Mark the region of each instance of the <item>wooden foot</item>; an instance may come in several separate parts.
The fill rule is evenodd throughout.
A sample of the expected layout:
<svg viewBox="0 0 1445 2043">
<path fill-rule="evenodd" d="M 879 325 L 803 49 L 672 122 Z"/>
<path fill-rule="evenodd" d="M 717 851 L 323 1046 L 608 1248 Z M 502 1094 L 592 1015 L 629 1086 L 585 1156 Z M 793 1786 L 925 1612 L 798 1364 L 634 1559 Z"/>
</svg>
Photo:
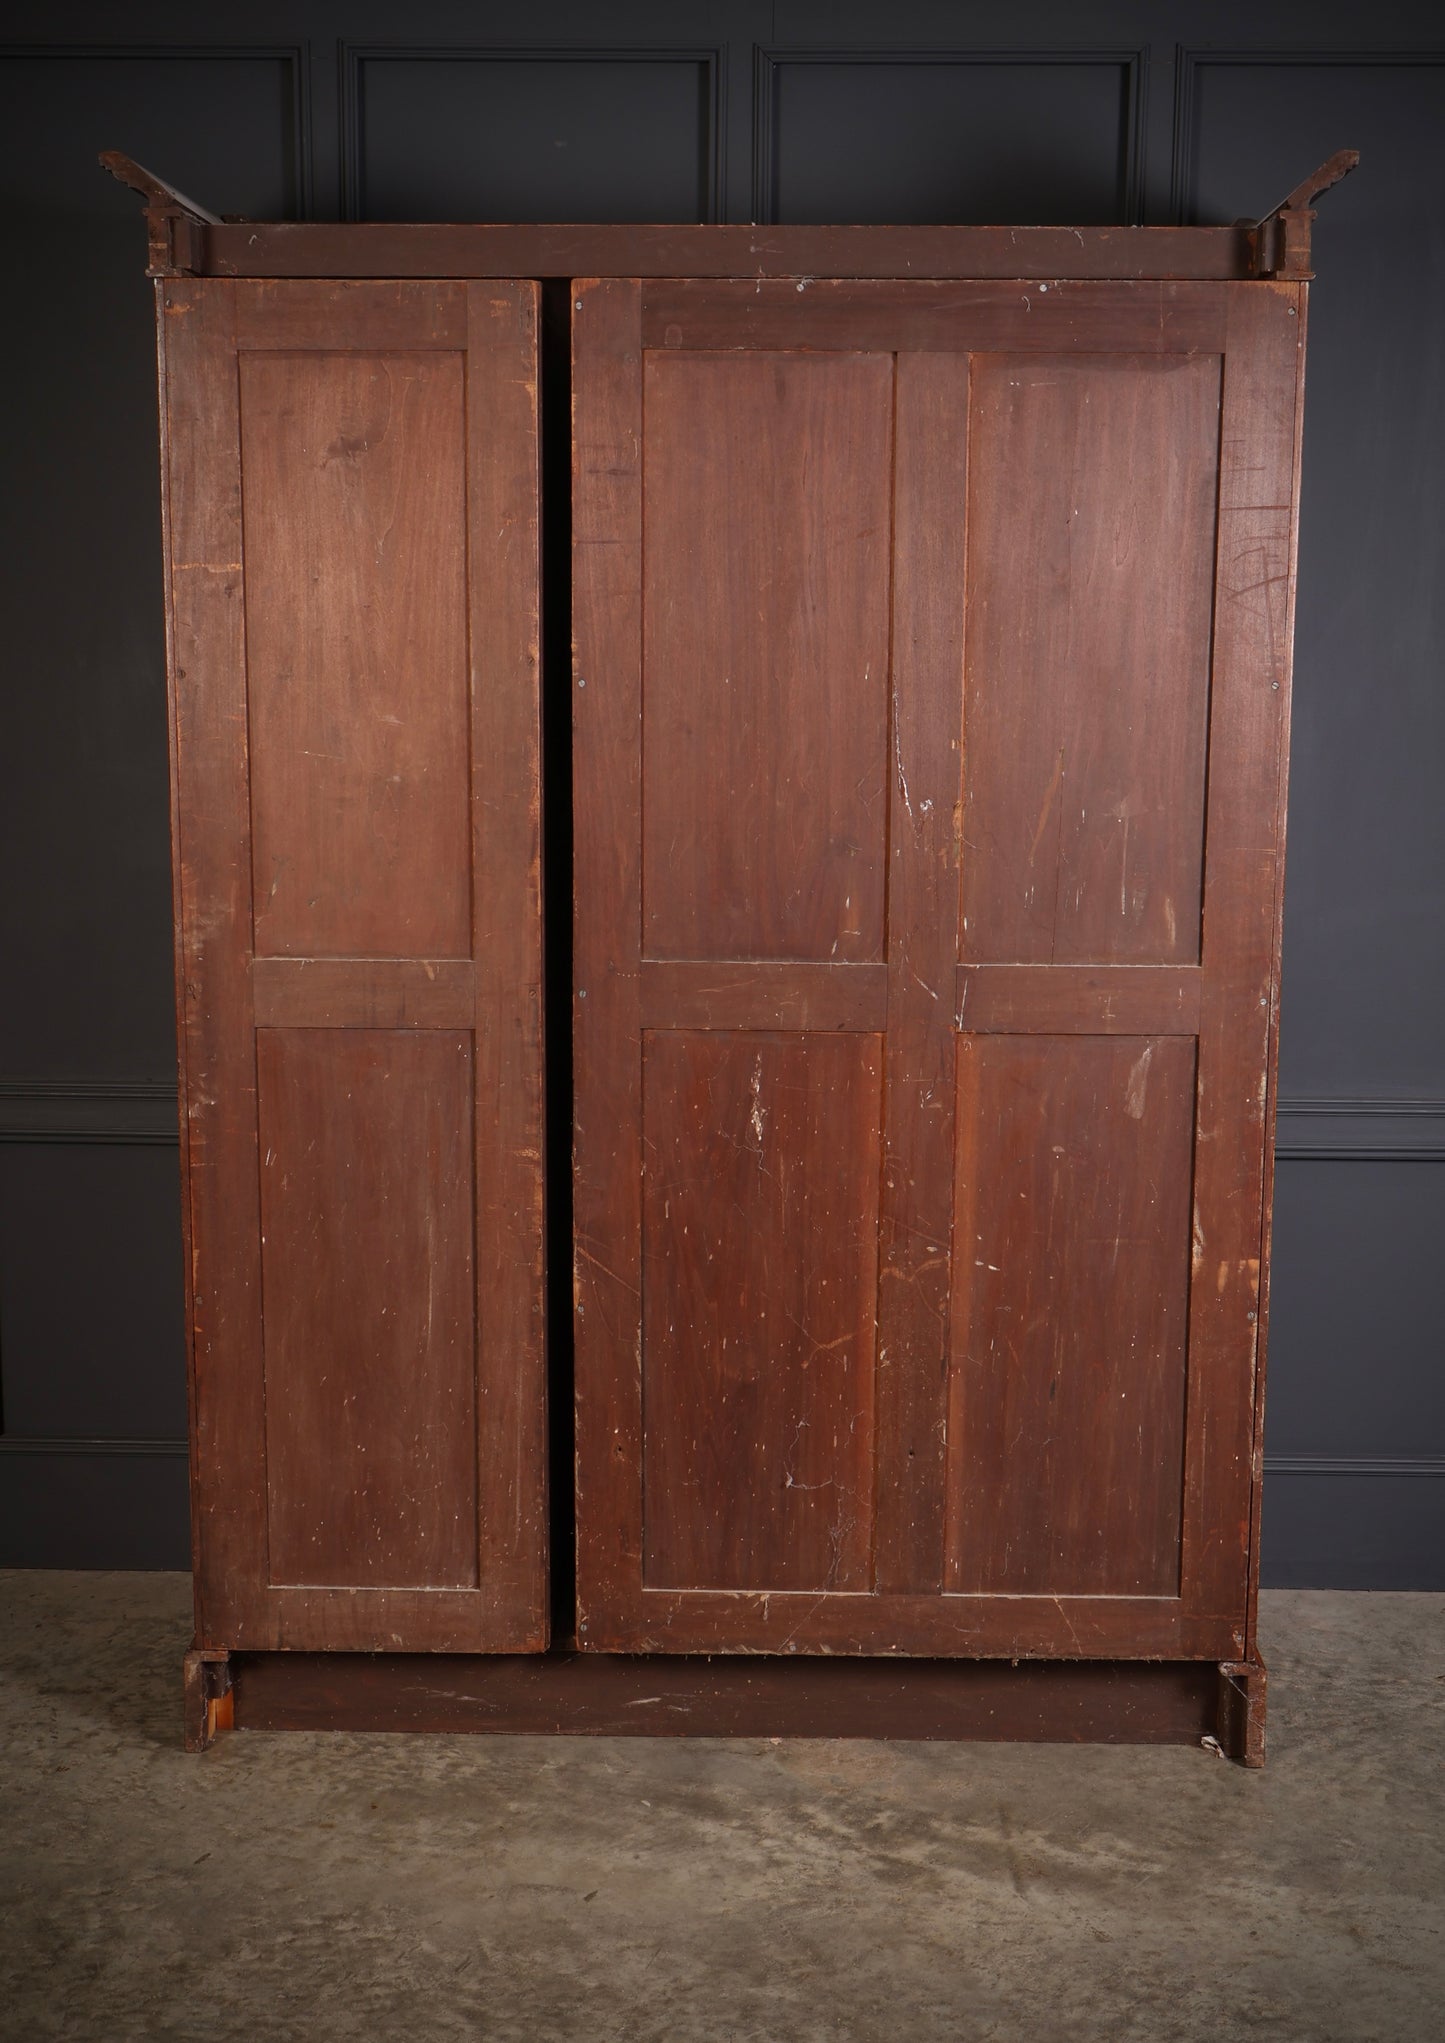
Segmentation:
<svg viewBox="0 0 1445 2043">
<path fill-rule="evenodd" d="M 1248 1661 L 1221 1663 L 1219 1670 L 1217 1738 L 1223 1753 L 1250 1768 L 1261 1768 L 1265 1763 L 1265 1739 L 1267 1678 L 1265 1664 L 1256 1650 Z"/>
<path fill-rule="evenodd" d="M 228 1652 L 224 1650 L 193 1648 L 184 1658 L 184 1742 L 186 1751 L 203 1752 L 221 1731 L 231 1729 L 234 1723 L 234 1698 Z"/>
</svg>

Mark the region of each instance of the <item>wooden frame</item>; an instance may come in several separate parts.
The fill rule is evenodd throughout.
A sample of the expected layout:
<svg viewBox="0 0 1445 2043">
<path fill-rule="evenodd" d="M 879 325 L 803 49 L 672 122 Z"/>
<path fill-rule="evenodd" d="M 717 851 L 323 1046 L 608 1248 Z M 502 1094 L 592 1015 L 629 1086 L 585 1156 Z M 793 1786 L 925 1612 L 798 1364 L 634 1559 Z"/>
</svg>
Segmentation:
<svg viewBox="0 0 1445 2043">
<path fill-rule="evenodd" d="M 1280 847 L 1304 288 L 1301 284 L 1063 282 L 1035 295 L 1002 283 L 608 281 L 574 282 L 575 975 L 578 1641 L 599 1650 L 1209 1656 L 1247 1660 L 1258 1545 L 1252 1534 L 1269 1045 L 1279 986 L 1275 926 Z M 953 561 L 962 560 L 963 449 L 948 450 L 973 351 L 1057 365 L 1075 348 L 1084 359 L 1222 361 L 1208 757 L 1198 962 L 1077 964 L 976 962 L 958 953 L 959 769 L 943 675 L 964 638 Z M 815 365 L 831 350 L 897 350 L 892 461 L 899 549 L 894 567 L 888 962 L 758 962 L 651 955 L 644 903 L 644 360 L 738 361 L 752 347 L 776 365 L 791 342 Z M 1198 1042 L 1198 1083 L 1191 1086 L 1194 1270 L 1190 1297 L 1179 1577 L 1173 1593 L 949 1593 L 941 1552 L 947 1402 L 930 1358 L 948 1304 L 927 1272 L 946 1262 L 954 1218 L 952 1120 L 923 1105 L 952 1086 L 953 1043 L 981 1035 L 1071 1042 L 1117 1035 Z M 651 1578 L 644 1468 L 657 1445 L 649 1428 L 645 1185 L 658 1137 L 643 1104 L 647 1044 L 821 1042 L 839 1034 L 887 1045 L 879 1264 L 878 1353 L 911 1359 L 877 1371 L 878 1398 L 844 1414 L 877 1457 L 870 1569 L 791 1586 L 762 1559 L 749 1588 Z M 717 1470 L 702 1510 L 762 1479 L 762 1463 Z M 847 1479 L 831 1461 L 811 1478 L 829 1489 Z M 763 1282 L 738 1264 L 734 1288 Z M 691 584 L 660 598 L 687 607 Z"/>
</svg>

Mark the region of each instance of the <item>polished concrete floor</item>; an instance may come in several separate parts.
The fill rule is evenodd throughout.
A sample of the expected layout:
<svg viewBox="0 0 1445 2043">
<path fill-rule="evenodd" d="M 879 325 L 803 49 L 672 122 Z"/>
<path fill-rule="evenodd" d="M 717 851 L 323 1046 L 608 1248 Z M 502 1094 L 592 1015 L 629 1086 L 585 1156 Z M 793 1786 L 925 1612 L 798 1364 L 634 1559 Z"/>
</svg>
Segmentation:
<svg viewBox="0 0 1445 2043">
<path fill-rule="evenodd" d="M 1256 1775 L 1192 1749 L 234 1734 L 197 1759 L 180 1750 L 179 1672 L 187 1634 L 187 1582 L 178 1576 L 0 1574 L 0 2035 L 23 2039 L 485 2039 L 485 2043 L 679 2043 L 1103 2039 L 1379 2039 L 1445 2038 L 1445 1597 L 1286 1593 L 1265 1597 L 1261 1634 L 1271 1670 L 1270 1766 Z"/>
</svg>

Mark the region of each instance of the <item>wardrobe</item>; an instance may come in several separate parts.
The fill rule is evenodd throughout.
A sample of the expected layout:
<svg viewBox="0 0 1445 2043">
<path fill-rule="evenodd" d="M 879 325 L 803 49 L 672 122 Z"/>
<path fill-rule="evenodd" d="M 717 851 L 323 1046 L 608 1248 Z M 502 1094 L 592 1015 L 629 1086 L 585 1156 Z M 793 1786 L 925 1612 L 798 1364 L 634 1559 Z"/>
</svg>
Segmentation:
<svg viewBox="0 0 1445 2043">
<path fill-rule="evenodd" d="M 283 1726 L 1196 1740 L 1262 1761 L 1265 1673 L 1254 1635 L 1294 567 L 1312 199 L 1354 163 L 1345 151 L 1261 222 L 1229 228 L 392 227 L 223 222 L 122 157 L 103 159 L 145 197 L 158 305 L 197 1635 L 186 1666 L 187 1738 Z M 572 1300 L 547 1315 L 547 1266 L 571 1255 Z"/>
</svg>

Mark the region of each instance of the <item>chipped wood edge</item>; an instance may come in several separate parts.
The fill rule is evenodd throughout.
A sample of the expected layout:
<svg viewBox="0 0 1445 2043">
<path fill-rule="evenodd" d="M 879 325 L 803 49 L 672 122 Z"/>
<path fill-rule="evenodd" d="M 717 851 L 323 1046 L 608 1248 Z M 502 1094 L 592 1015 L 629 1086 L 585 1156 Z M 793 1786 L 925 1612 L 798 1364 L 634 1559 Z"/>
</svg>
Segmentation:
<svg viewBox="0 0 1445 2043">
<path fill-rule="evenodd" d="M 205 1752 L 221 1733 L 234 1728 L 234 1696 L 229 1653 L 226 1649 L 193 1648 L 186 1654 L 183 1665 L 184 1707 L 184 1744 L 187 1752 Z"/>
<path fill-rule="evenodd" d="M 1266 1760 L 1266 1736 L 1267 1669 L 1256 1649 L 1247 1660 L 1220 1663 L 1216 1739 L 1223 1754 L 1250 1769 L 1262 1769 Z"/>
</svg>

